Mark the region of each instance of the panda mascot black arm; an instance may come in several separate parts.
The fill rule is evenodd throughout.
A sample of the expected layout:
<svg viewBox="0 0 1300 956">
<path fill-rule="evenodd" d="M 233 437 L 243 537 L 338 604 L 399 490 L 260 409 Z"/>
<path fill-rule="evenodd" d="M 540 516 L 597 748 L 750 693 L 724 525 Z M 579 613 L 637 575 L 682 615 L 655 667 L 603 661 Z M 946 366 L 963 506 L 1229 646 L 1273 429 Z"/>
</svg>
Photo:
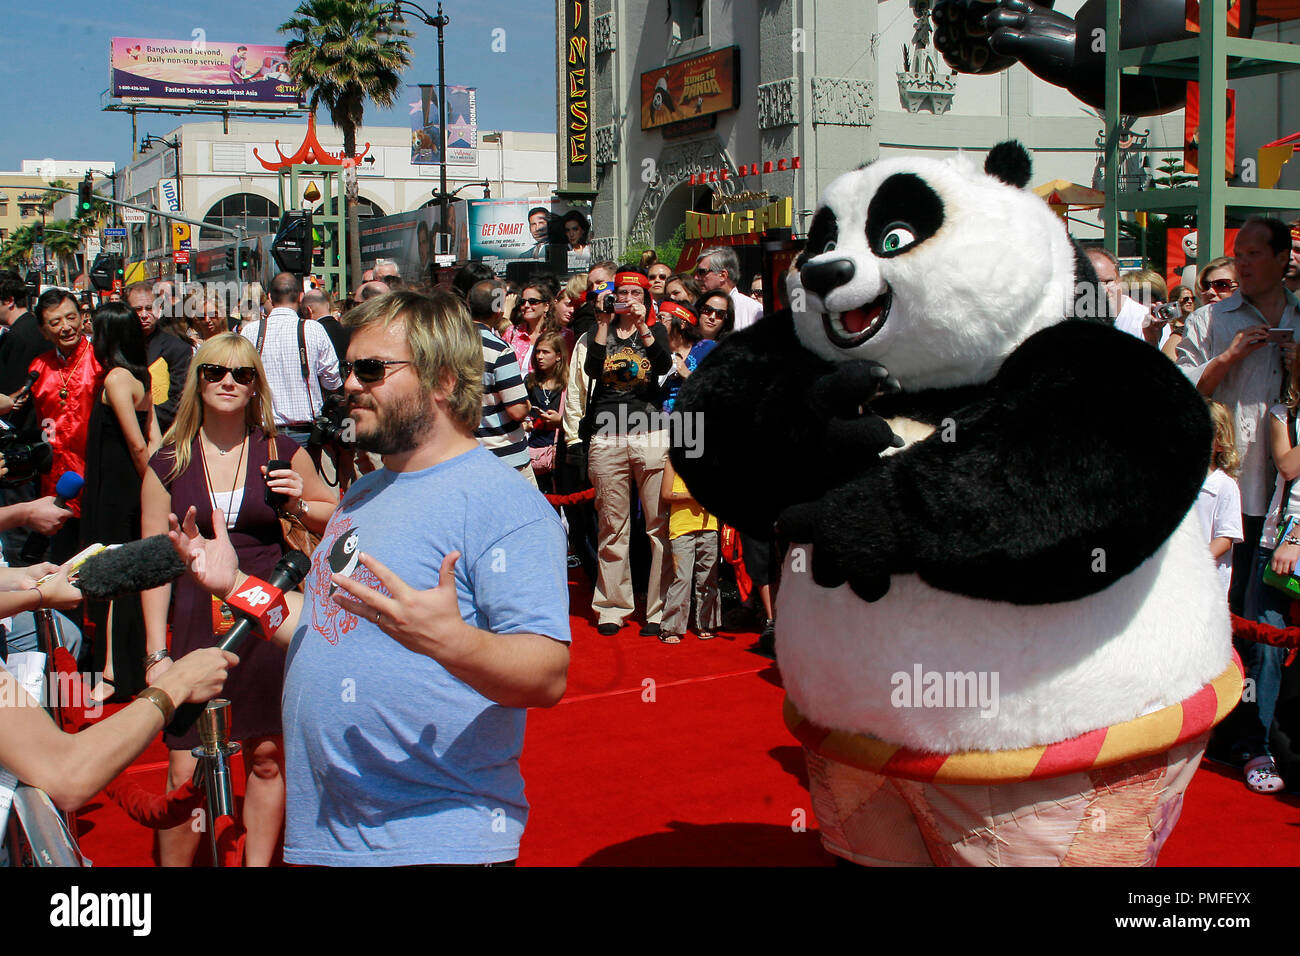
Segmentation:
<svg viewBox="0 0 1300 956">
<path fill-rule="evenodd" d="M 1138 567 L 1172 535 L 1194 503 L 1207 468 L 1212 432 L 1203 401 L 1176 367 L 1144 342 L 1092 322 L 1068 321 L 1033 335 L 1008 359 L 992 383 L 988 399 L 954 411 L 932 435 L 810 503 L 789 508 L 780 519 L 783 538 L 813 544 L 813 573 L 819 585 L 833 587 L 848 581 L 862 598 L 875 599 L 886 593 L 889 574 L 915 573 L 934 587 L 974 597 L 1029 605 L 1074 600 L 1101 590 Z"/>
<path fill-rule="evenodd" d="M 742 531 L 761 539 L 771 537 L 779 513 L 791 503 L 812 501 L 876 463 L 881 451 L 901 442 L 878 416 L 858 416 L 858 408 L 874 394 L 898 388 L 881 365 L 861 361 L 838 367 L 801 347 L 788 311 L 769 316 L 721 342 L 683 386 L 676 405 L 679 414 L 697 416 L 703 427 L 681 428 L 681 435 L 695 435 L 695 441 L 673 448 L 674 466 L 703 506 Z"/>
<path fill-rule="evenodd" d="M 1110 327 L 1091 284 L 1094 321 L 1065 318 L 1089 311 L 1077 283 L 1093 277 L 1057 217 L 1024 187 L 1030 160 L 1018 143 L 996 146 L 982 172 L 965 158 L 878 160 L 831 183 L 810 233 L 799 282 L 790 289 L 795 311 L 771 316 L 719 346 L 688 381 L 677 407 L 704 416 L 703 455 L 692 459 L 676 448 L 673 460 L 700 503 L 743 530 L 756 530 L 777 513 L 783 540 L 813 545 L 811 573 L 822 587 L 847 583 L 864 599 L 883 597 L 891 574 L 915 573 L 936 587 L 976 597 L 1027 604 L 1073 600 L 1103 589 L 1155 553 L 1187 515 L 1208 468 L 1211 430 L 1204 404 L 1182 374 L 1155 349 Z M 905 433 L 910 447 L 898 450 L 893 432 Z"/>
</svg>

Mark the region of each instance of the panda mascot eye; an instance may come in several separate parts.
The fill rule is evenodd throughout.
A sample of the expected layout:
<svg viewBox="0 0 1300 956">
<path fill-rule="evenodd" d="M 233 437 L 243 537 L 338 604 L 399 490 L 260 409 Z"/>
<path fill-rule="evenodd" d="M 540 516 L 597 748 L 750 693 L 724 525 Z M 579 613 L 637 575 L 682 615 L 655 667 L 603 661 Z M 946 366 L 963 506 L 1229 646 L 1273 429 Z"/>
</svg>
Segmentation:
<svg viewBox="0 0 1300 956">
<path fill-rule="evenodd" d="M 916 236 L 911 227 L 903 223 L 895 223 L 888 226 L 880 241 L 880 254 L 888 256 L 898 254 L 916 243 Z"/>
</svg>

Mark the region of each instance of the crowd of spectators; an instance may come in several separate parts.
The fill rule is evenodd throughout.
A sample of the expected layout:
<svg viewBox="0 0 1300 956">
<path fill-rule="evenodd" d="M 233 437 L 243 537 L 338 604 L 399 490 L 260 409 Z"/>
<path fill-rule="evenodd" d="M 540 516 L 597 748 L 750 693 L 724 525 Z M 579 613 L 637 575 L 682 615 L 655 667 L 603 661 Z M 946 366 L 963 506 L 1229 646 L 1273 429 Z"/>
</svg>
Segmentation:
<svg viewBox="0 0 1300 956">
<path fill-rule="evenodd" d="M 516 284 L 475 261 L 462 266 L 446 292 L 406 288 L 394 264 L 380 260 L 341 301 L 285 273 L 230 300 L 206 288 L 141 282 L 99 302 L 55 288 L 30 303 L 17 275 L 0 276 L 0 409 L 18 433 L 49 444 L 53 468 L 7 484 L 0 512 L 7 559 L 47 572 L 91 542 L 112 543 L 168 531 L 170 515 L 199 512 L 188 541 L 228 538 L 245 570 L 266 575 L 286 546 L 284 529 L 292 522 L 319 536 L 349 486 L 379 466 L 375 455 L 353 451 L 332 415 L 353 375 L 369 389 L 409 360 L 349 362 L 349 312 L 371 319 L 384 302 L 441 315 L 459 309 L 483 359 L 468 436 L 546 494 L 567 531 L 568 567 L 580 569 L 592 587 L 591 620 L 600 636 L 614 638 L 630 623 L 667 645 L 713 638 L 724 625 L 724 528 L 693 497 L 668 460 L 679 390 L 721 340 L 762 318 L 762 275 L 746 284 L 733 248 L 705 249 L 690 272 L 677 273 L 650 254 L 637 263 L 594 262 L 585 275 L 561 278 L 541 268 Z M 1194 287 L 1166 285 L 1155 271 L 1121 272 L 1112 254 L 1088 249 L 1115 325 L 1176 361 L 1208 401 L 1216 430 L 1197 510 L 1234 612 L 1275 627 L 1288 625 L 1289 599 L 1263 583 L 1266 568 L 1288 577 L 1300 559 L 1300 467 L 1300 350 L 1293 335 L 1300 329 L 1300 231 L 1258 216 L 1241 227 L 1232 254 L 1200 268 Z M 12 611 L 0 653 L 32 647 L 31 607 L 5 604 L 11 586 L 36 590 L 36 608 L 57 607 L 68 618 L 64 636 L 85 670 L 101 676 L 96 695 L 126 702 L 150 686 L 171 688 L 173 704 L 212 694 L 234 659 L 199 652 L 231 626 L 230 610 L 191 579 L 102 606 L 81 602 L 56 577 L 46 591 L 0 567 L 0 611 Z M 248 861 L 267 864 L 276 843 L 287 797 L 279 704 L 284 650 L 259 644 L 226 682 L 247 758 Z M 1285 674 L 1282 649 L 1244 643 L 1238 648 L 1258 691 L 1216 734 L 1211 756 L 1241 767 L 1250 789 L 1267 794 L 1283 788 L 1275 750 Z M 772 654 L 774 541 L 739 537 L 760 652 Z M 168 734 L 170 787 L 193 773 L 190 736 Z M 163 836 L 162 861 L 185 866 L 198 840 L 184 826 Z M 54 483 L 67 470 L 86 476 L 86 494 L 63 507 L 54 501 Z M 52 539 L 33 562 L 24 529 Z"/>
</svg>

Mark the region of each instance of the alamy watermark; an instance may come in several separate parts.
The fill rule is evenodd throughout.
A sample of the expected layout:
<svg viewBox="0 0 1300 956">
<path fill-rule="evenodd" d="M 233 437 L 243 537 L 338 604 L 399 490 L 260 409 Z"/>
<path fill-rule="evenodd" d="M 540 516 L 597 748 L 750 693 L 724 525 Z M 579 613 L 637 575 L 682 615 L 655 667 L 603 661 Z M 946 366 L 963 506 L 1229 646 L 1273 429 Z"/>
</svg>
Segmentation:
<svg viewBox="0 0 1300 956">
<path fill-rule="evenodd" d="M 999 711 L 999 672 L 995 671 L 927 671 L 918 663 L 913 665 L 912 672 L 898 671 L 891 675 L 892 691 L 890 697 L 891 705 L 896 708 L 978 708 L 981 718 L 995 718 Z"/>
<path fill-rule="evenodd" d="M 612 439 L 631 437 L 643 439 L 648 447 L 682 448 L 687 458 L 699 458 L 703 455 L 704 421 L 702 413 L 684 413 L 676 410 L 669 412 L 634 410 L 620 404 L 616 410 L 601 411 L 593 417 L 593 437 Z"/>
<path fill-rule="evenodd" d="M 0 708 L 11 707 L 36 706 L 47 708 L 56 707 L 61 710 L 69 711 L 80 710 L 86 718 L 98 717 L 103 711 L 103 703 L 91 697 L 88 687 L 99 683 L 102 678 L 100 674 L 91 674 L 91 683 L 87 685 L 83 673 L 59 671 L 49 675 L 42 684 L 40 700 L 15 681 L 5 683 L 0 689 Z"/>
</svg>

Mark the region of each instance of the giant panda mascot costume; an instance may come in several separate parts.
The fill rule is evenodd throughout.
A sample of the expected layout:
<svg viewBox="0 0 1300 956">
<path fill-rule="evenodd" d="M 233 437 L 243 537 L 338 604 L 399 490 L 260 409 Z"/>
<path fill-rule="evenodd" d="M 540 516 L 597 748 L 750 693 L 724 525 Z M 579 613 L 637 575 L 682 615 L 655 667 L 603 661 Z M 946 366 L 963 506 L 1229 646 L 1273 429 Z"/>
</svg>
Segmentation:
<svg viewBox="0 0 1300 956">
<path fill-rule="evenodd" d="M 1205 403 L 1177 368 L 1150 345 L 1112 329 L 1094 273 L 1048 205 L 1027 191 L 1030 158 L 1017 142 L 994 147 L 982 171 L 968 158 L 889 158 L 843 175 L 827 187 L 789 288 L 792 307 L 724 340 L 686 383 L 677 408 L 703 417 L 702 442 L 673 450 L 673 463 L 704 507 L 749 534 L 770 537 L 775 526 L 785 552 L 776 610 L 777 655 L 787 693 L 785 720 L 806 749 L 813 803 L 827 850 L 872 865 L 1151 865 L 1172 828 L 1210 730 L 1240 697 L 1240 667 L 1232 653 L 1228 608 L 1193 507 L 1209 465 L 1212 431 Z"/>
</svg>

